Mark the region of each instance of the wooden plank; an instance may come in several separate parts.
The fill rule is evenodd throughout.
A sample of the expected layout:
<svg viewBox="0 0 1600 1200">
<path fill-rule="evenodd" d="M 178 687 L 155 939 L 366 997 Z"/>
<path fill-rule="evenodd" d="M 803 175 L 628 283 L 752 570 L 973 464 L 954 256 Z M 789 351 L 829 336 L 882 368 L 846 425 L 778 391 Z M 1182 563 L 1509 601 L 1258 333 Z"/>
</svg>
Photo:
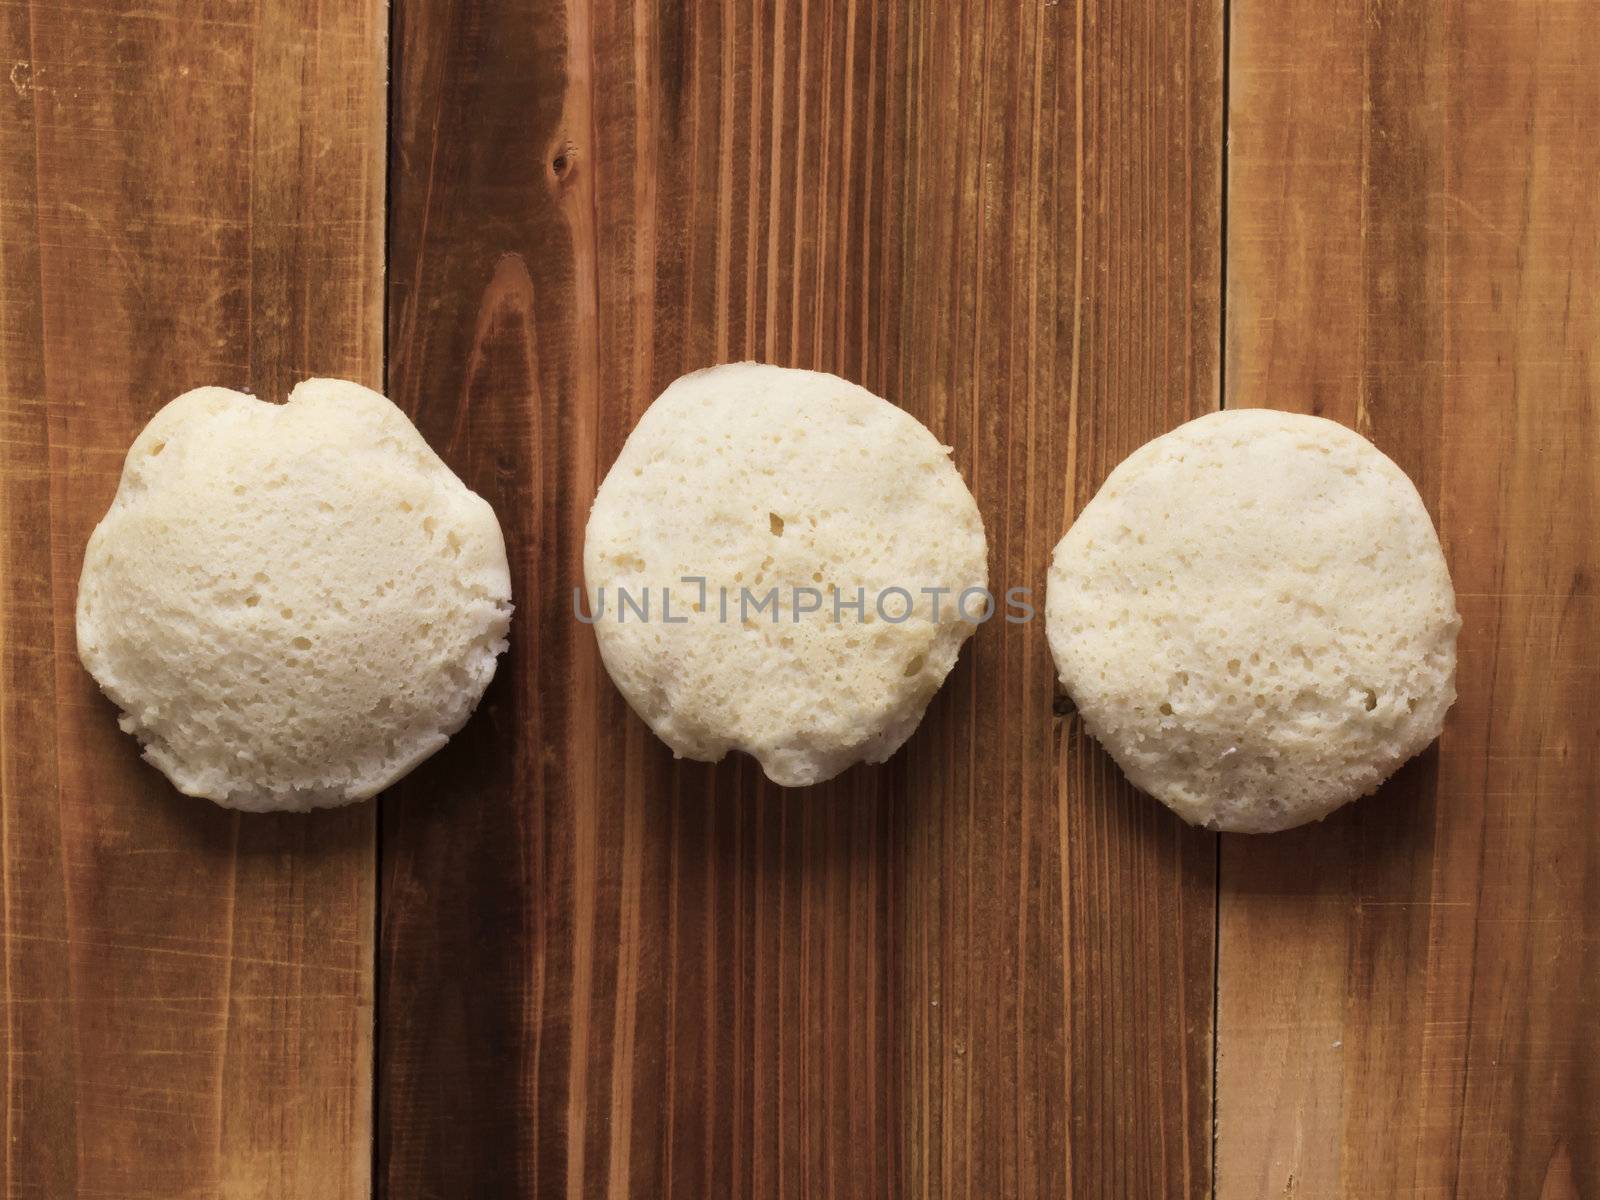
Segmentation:
<svg viewBox="0 0 1600 1200">
<path fill-rule="evenodd" d="M 835 370 L 896 399 L 950 443 L 986 514 L 996 583 L 1040 590 L 1052 544 L 1113 463 L 1148 437 L 1218 402 L 1221 5 L 772 1 L 680 5 L 546 0 L 500 8 L 404 0 L 396 8 L 390 316 L 391 390 L 506 524 L 519 612 L 508 657 L 475 722 L 384 809 L 380 947 L 379 1186 L 384 1195 L 682 1196 L 1204 1194 L 1209 1187 L 1214 843 L 1133 794 L 1071 719 L 1053 717 L 1053 674 L 1040 625 L 991 624 L 977 635 L 913 743 L 892 763 L 805 793 L 778 793 L 750 763 L 676 764 L 618 698 L 570 607 L 592 491 L 641 410 L 679 372 L 742 356 Z"/>
<path fill-rule="evenodd" d="M 893 395 L 927 404 L 933 428 L 956 447 L 985 515 L 995 581 L 1032 588 L 1038 605 L 1053 545 L 1118 461 L 1151 437 L 1218 405 L 1221 80 L 1220 4 L 988 5 L 974 2 L 918 4 L 908 35 L 911 108 L 900 230 L 902 327 Z M 1209 1193 L 1215 840 L 1132 790 L 1073 714 L 1052 712 L 1056 677 L 1040 622 L 984 628 L 905 758 L 895 811 L 896 1034 L 906 1095 L 900 1137 L 906 1196 L 1200 1196 Z"/>
<path fill-rule="evenodd" d="M 0 523 L 0 910 L 3 920 L 0 1074 L 5 1092 L 0 1192 L 25 1197 L 362 1196 L 369 1194 L 374 808 L 309 817 L 241 817 L 181 796 L 146 765 L 77 661 L 72 622 L 82 545 L 111 500 L 125 449 L 144 420 L 180 390 L 213 382 L 279 396 L 301 375 L 332 374 L 380 380 L 385 21 L 380 3 L 323 6 L 308 0 L 133 4 L 0 4 L 0 246 Z"/>
<path fill-rule="evenodd" d="M 1413 476 L 1440 525 L 1463 613 L 1457 703 L 1440 744 L 1379 793 L 1315 828 L 1273 838 L 1226 840 L 1221 861 L 1217 1194 L 1321 1196 L 1576 1196 L 1600 1191 L 1600 836 L 1593 807 L 1600 792 L 1600 597 L 1600 412 L 1599 200 L 1593 184 L 1600 169 L 1600 83 L 1592 73 L 1593 9 L 1561 0 L 1452 0 L 1426 5 L 1316 0 L 1269 3 L 1233 4 L 1226 328 L 1228 401 L 1321 411 L 1370 435 Z"/>
</svg>

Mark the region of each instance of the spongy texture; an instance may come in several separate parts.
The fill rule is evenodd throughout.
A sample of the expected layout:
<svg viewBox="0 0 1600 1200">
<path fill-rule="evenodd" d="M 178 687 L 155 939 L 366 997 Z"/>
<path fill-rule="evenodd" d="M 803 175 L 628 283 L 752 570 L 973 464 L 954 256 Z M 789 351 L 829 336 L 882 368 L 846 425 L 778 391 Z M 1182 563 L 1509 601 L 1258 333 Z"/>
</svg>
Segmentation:
<svg viewBox="0 0 1600 1200">
<path fill-rule="evenodd" d="M 466 721 L 494 672 L 510 621 L 510 585 L 504 542 L 494 512 L 444 465 L 398 408 L 377 393 L 351 383 L 317 378 L 301 383 L 281 406 L 221 388 L 191 390 L 165 406 L 133 442 L 113 505 L 89 539 L 78 592 L 77 635 L 81 661 L 124 714 L 120 722 L 180 791 L 244 810 L 306 809 L 369 798 L 435 752 Z"/>
<path fill-rule="evenodd" d="M 911 735 L 986 605 L 974 594 L 961 617 L 960 593 L 987 587 L 986 542 L 977 506 L 942 445 L 915 418 L 862 388 L 831 375 L 746 363 L 700 371 L 675 381 L 644 414 L 599 490 L 586 531 L 585 575 L 600 647 L 609 673 L 635 710 L 679 756 L 715 761 L 732 748 L 750 753 L 781 786 L 802 786 L 828 779 L 856 761 L 883 762 Z M 619 590 L 652 601 L 649 622 L 621 604 Z M 903 588 L 916 605 L 909 619 L 894 623 L 908 604 L 893 588 Z M 776 605 L 758 612 L 743 600 L 762 601 L 776 588 Z M 672 624 L 661 613 L 662 589 L 669 589 Z"/>
<path fill-rule="evenodd" d="M 1397 466 L 1362 437 L 1330 420 L 1264 410 L 1237 410 L 1208 414 L 1150 442 L 1117 467 L 1054 551 L 1046 603 L 1048 638 L 1061 678 L 1086 723 L 1134 783 L 1191 822 L 1222 830 L 1264 832 L 1301 825 L 1369 792 L 1439 735 L 1454 693 L 1456 602 L 1437 536 L 1415 487 Z"/>
</svg>

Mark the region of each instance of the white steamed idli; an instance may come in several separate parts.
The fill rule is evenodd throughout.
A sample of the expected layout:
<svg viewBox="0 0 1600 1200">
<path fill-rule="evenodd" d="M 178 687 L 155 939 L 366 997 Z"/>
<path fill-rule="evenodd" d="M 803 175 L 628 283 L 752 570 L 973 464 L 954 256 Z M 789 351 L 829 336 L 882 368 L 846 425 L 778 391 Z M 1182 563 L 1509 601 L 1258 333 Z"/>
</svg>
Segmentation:
<svg viewBox="0 0 1600 1200">
<path fill-rule="evenodd" d="M 1396 465 L 1361 436 L 1329 420 L 1266 410 L 1235 410 L 1204 415 L 1145 445 L 1116 468 L 1055 549 L 1046 594 L 1047 633 L 1060 677 L 1087 725 L 1134 783 L 1191 822 L 1222 830 L 1265 833 L 1316 820 L 1376 787 L 1437 737 L 1453 700 L 1457 617 L 1453 589 L 1436 533 L 1416 488 Z"/>
<path fill-rule="evenodd" d="M 882 762 L 907 740 L 987 606 L 979 594 L 969 596 L 964 620 L 958 602 L 963 591 L 987 587 L 986 540 L 976 504 L 942 445 L 915 418 L 860 387 L 828 374 L 747 363 L 703 370 L 675 381 L 643 415 L 597 494 L 585 537 L 585 577 L 606 669 L 634 709 L 679 756 L 715 762 L 731 750 L 747 751 L 782 786 L 804 786 L 828 779 L 857 761 Z M 648 621 L 622 603 L 622 592 L 651 603 Z M 776 588 L 776 607 L 755 612 L 742 601 L 761 602 Z M 904 589 L 915 606 L 910 619 L 896 622 L 908 605 L 893 588 Z M 670 597 L 670 624 L 661 604 L 664 589 Z"/>
<path fill-rule="evenodd" d="M 78 592 L 77 635 L 81 661 L 123 714 L 121 724 L 180 791 L 243 810 L 301 810 L 370 798 L 440 748 L 467 719 L 493 675 L 511 615 L 509 576 L 503 538 L 493 511 L 445 466 L 399 409 L 378 393 L 352 383 L 318 378 L 301 383 L 282 406 L 221 388 L 192 390 L 167 404 L 134 440 L 114 503 L 89 540 Z"/>
</svg>

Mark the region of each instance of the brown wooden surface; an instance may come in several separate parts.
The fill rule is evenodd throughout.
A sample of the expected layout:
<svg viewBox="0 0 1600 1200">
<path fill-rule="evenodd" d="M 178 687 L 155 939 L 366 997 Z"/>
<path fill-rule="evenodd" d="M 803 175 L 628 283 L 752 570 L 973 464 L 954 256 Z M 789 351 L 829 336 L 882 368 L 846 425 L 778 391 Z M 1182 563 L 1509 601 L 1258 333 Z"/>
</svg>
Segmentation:
<svg viewBox="0 0 1600 1200">
<path fill-rule="evenodd" d="M 110 501 L 128 442 L 159 405 L 190 386 L 217 383 L 279 396 L 302 375 L 327 372 L 377 382 L 380 375 L 385 24 L 379 3 L 24 3 L 0 3 L 0 589 L 0 997 L 1 1193 L 7 1197 L 358 1197 L 370 1194 L 374 808 L 310 817 L 246 818 L 176 794 L 117 729 L 114 710 L 79 666 L 72 633 L 76 582 L 84 541 Z"/>
<path fill-rule="evenodd" d="M 1221 854 L 1218 1195 L 1572 1197 L 1600 1194 L 1600 1034 L 1600 464 L 1600 79 L 1593 70 L 1599 12 L 1585 3 L 1449 0 L 1425 4 L 1239 0 L 1232 7 L 1226 400 L 1323 412 L 1370 435 L 1415 478 L 1439 525 L 1463 613 L 1457 703 L 1440 744 L 1378 794 L 1316 827 L 1276 838 L 1226 840 Z"/>
<path fill-rule="evenodd" d="M 484 6 L 413 1 L 397 5 L 391 213 L 391 392 L 506 520 L 519 611 L 512 651 L 472 727 L 383 811 L 378 1173 L 386 1196 L 1204 1195 L 1208 1189 L 1215 842 L 1134 796 L 1073 720 L 1053 715 L 1053 675 L 1040 624 L 983 628 L 904 753 L 808 793 L 779 793 L 749 763 L 675 764 L 604 678 L 591 632 L 570 615 L 593 489 L 643 408 L 678 373 L 726 359 L 752 358 L 839 371 L 900 402 L 951 446 L 985 513 L 994 580 L 1037 589 L 1064 524 L 1117 460 L 1153 434 L 1218 403 L 1221 6 L 807 2 Z"/>
<path fill-rule="evenodd" d="M 1600 412 L 1600 85 L 1591 69 L 1600 23 L 1579 0 L 1232 0 L 1226 46 L 1222 0 L 495 0 L 112 2 L 0 1 L 0 1070 L 0 1196 L 535 1197 L 1586 1196 L 1600 1194 Z M 901 403 L 949 443 L 985 514 L 994 585 L 1041 588 L 1051 546 L 1114 464 L 1148 437 L 1222 402 L 1318 410 L 1368 433 L 1414 477 L 1440 526 L 1464 613 L 1458 702 L 1442 742 L 1378 794 L 1311 830 L 1218 842 L 1134 793 L 1056 694 L 1041 624 L 983 627 L 902 754 L 808 793 L 780 793 L 749 763 L 677 764 L 618 698 L 570 604 L 592 492 L 643 407 L 682 370 L 742 357 L 835 370 Z M 379 381 L 386 337 L 388 389 L 505 524 L 518 607 L 510 652 L 474 721 L 381 804 L 307 818 L 238 817 L 178 797 L 146 767 L 77 663 L 71 621 L 80 552 L 140 423 L 183 387 L 216 382 L 276 395 L 312 372 Z"/>
</svg>

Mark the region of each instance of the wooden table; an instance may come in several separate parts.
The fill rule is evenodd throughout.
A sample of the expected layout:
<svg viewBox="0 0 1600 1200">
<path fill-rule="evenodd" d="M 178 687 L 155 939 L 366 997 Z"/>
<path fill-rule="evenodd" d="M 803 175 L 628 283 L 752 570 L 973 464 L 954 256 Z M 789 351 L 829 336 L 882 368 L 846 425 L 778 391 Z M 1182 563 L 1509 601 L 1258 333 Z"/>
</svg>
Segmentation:
<svg viewBox="0 0 1600 1200">
<path fill-rule="evenodd" d="M 1583 0 L 520 0 L 3 0 L 0 13 L 0 904 L 4 1197 L 1124 1197 L 1572 1197 L 1600 1195 L 1600 53 L 1600 9 Z M 1051 547 L 1112 466 L 1147 438 L 1222 403 L 1311 409 L 1368 434 L 1415 478 L 1441 530 L 1463 612 L 1458 702 L 1441 742 L 1379 793 L 1312 829 L 1255 839 L 1193 831 L 1129 788 L 1057 695 L 1041 626 L 985 626 L 902 754 L 807 793 L 779 793 L 747 762 L 676 764 L 617 697 L 569 606 L 592 491 L 645 404 L 683 370 L 742 357 L 835 370 L 898 401 L 950 444 L 988 523 L 994 579 L 1039 589 Z M 81 552 L 138 426 L 178 390 L 213 382 L 276 396 L 314 372 L 384 384 L 456 470 L 495 504 L 507 532 L 519 609 L 510 655 L 468 730 L 383 802 L 307 817 L 238 816 L 177 796 L 138 756 L 76 660 L 71 619 Z"/>
</svg>

